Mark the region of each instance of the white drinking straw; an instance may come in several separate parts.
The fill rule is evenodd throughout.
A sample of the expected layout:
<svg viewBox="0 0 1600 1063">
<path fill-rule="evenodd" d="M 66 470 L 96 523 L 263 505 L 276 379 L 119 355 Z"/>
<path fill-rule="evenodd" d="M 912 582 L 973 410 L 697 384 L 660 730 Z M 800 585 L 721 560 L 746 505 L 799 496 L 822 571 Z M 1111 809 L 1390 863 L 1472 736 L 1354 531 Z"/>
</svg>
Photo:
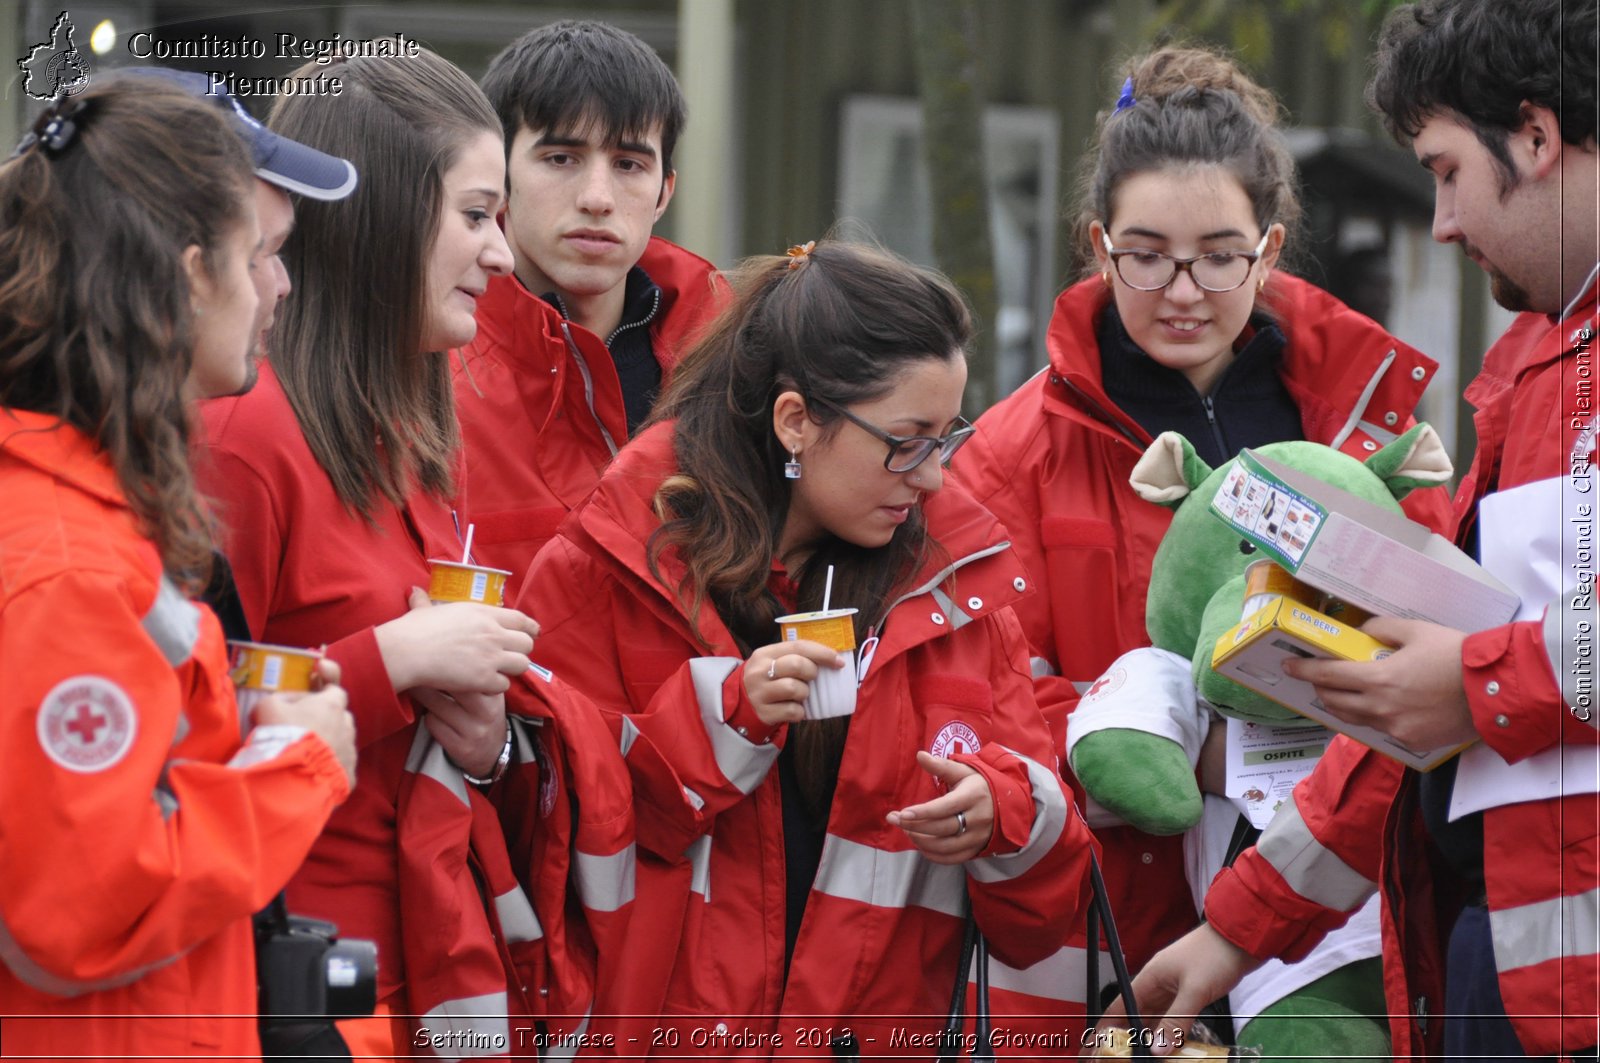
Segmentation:
<svg viewBox="0 0 1600 1063">
<path fill-rule="evenodd" d="M 831 588 L 834 572 L 834 566 L 830 564 L 828 567 L 825 582 L 824 598 L 822 604 L 822 610 L 825 612 L 829 610 L 829 605 L 831 597 Z"/>
<path fill-rule="evenodd" d="M 471 547 L 475 530 L 475 524 L 469 523 L 465 539 L 462 564 L 470 564 L 471 552 Z"/>
</svg>

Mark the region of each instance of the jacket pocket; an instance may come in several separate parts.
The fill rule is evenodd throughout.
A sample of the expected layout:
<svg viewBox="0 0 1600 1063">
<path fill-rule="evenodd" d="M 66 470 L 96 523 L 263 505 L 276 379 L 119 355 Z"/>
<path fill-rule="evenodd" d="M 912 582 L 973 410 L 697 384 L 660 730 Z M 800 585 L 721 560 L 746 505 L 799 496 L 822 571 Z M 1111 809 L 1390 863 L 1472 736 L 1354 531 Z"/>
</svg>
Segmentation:
<svg viewBox="0 0 1600 1063">
<path fill-rule="evenodd" d="M 914 678 L 911 684 L 912 697 L 922 721 L 921 749 L 940 757 L 950 757 L 960 753 L 974 753 L 992 738 L 993 692 L 986 677 L 969 674 L 928 672 Z"/>
<path fill-rule="evenodd" d="M 618 663 L 632 711 L 642 712 L 656 692 L 689 659 L 683 652 L 668 650 L 630 650 L 620 649 Z"/>
<path fill-rule="evenodd" d="M 1046 517 L 1041 526 L 1050 613 L 1055 654 L 1063 676 L 1073 681 L 1092 681 L 1126 649 L 1144 643 L 1142 600 L 1149 572 L 1142 573 L 1137 586 L 1119 588 L 1118 544 L 1114 528 L 1108 521 L 1083 517 Z M 1137 630 L 1124 631 L 1125 597 L 1135 594 L 1140 602 Z"/>
</svg>

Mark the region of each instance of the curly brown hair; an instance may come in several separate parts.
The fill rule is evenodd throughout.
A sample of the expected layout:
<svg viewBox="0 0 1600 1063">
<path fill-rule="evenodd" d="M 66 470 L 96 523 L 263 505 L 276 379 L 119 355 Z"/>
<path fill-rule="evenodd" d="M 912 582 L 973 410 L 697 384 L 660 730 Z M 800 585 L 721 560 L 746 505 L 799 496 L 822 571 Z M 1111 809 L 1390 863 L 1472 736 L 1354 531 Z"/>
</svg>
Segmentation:
<svg viewBox="0 0 1600 1063">
<path fill-rule="evenodd" d="M 253 175 L 245 145 L 220 111 L 176 88 L 113 74 L 67 102 L 76 134 L 58 149 L 35 143 L 0 166 L 0 405 L 54 416 L 89 436 L 109 457 L 125 497 L 174 581 L 192 593 L 204 586 L 213 558 L 211 528 L 190 469 L 191 416 L 186 388 L 195 345 L 190 282 L 181 258 L 188 247 L 200 247 L 203 268 L 214 272 L 217 250 L 250 215 Z"/>
</svg>

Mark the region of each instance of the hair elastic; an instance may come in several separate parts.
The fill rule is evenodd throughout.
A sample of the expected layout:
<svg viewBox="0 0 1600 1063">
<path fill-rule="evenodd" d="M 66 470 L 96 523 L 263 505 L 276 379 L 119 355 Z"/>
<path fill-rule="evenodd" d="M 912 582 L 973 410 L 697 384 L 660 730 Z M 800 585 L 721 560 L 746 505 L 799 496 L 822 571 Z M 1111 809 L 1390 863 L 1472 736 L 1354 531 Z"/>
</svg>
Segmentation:
<svg viewBox="0 0 1600 1063">
<path fill-rule="evenodd" d="M 793 270 L 798 269 L 808 261 L 810 253 L 814 250 L 816 242 L 812 240 L 802 245 L 791 246 L 786 252 L 790 260 L 786 269 Z"/>
<path fill-rule="evenodd" d="M 1113 113 L 1117 113 L 1134 106 L 1137 102 L 1134 96 L 1134 78 L 1130 75 L 1125 81 L 1115 105 Z"/>
</svg>

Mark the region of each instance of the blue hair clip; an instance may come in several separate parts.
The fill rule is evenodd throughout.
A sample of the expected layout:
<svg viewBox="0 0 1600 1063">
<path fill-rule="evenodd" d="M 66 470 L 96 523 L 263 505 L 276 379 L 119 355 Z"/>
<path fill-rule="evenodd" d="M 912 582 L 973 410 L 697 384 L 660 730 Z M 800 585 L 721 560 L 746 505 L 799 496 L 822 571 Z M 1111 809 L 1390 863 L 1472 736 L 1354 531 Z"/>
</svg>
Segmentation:
<svg viewBox="0 0 1600 1063">
<path fill-rule="evenodd" d="M 1123 84 L 1120 95 L 1116 102 L 1113 114 L 1135 106 L 1136 102 L 1133 93 L 1134 84 L 1133 77 L 1129 76 Z"/>
<path fill-rule="evenodd" d="M 7 161 L 21 155 L 36 145 L 52 157 L 59 154 L 72 143 L 79 129 L 79 118 L 85 107 L 84 101 L 61 101 L 43 111 L 20 141 Z"/>
</svg>

